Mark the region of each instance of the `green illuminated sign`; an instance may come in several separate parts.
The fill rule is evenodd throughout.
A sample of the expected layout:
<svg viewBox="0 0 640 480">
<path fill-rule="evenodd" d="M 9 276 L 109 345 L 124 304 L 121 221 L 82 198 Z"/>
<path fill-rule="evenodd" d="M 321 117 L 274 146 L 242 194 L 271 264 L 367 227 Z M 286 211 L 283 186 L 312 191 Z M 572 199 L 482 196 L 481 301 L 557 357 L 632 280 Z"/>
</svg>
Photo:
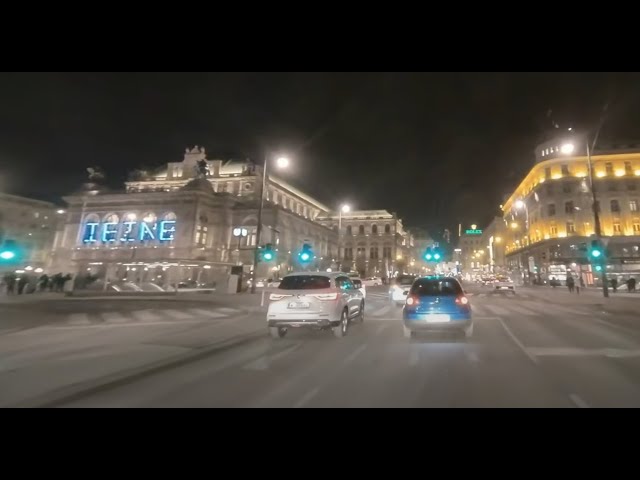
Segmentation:
<svg viewBox="0 0 640 480">
<path fill-rule="evenodd" d="M 465 234 L 470 235 L 482 235 L 483 231 L 480 229 L 467 229 L 466 231 L 465 229 Z"/>
</svg>

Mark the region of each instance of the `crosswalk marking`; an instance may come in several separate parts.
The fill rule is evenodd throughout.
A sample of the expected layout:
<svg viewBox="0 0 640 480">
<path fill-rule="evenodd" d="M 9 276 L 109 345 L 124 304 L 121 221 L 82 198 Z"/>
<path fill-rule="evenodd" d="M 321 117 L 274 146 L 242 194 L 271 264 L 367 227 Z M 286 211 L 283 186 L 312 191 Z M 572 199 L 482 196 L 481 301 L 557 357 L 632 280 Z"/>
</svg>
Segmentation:
<svg viewBox="0 0 640 480">
<path fill-rule="evenodd" d="M 175 319 L 181 320 L 185 319 L 189 319 L 193 317 L 192 315 L 178 310 L 169 309 L 167 310 L 163 310 L 163 313 Z"/>
<path fill-rule="evenodd" d="M 86 325 L 90 324 L 90 322 L 88 314 L 84 313 L 73 313 L 75 314 L 70 314 L 68 318 L 69 318 L 68 323 L 74 325 Z"/>
<path fill-rule="evenodd" d="M 159 320 L 161 316 L 149 310 L 141 310 L 139 311 L 133 311 L 132 314 L 136 320 L 143 322 L 151 322 Z"/>
<path fill-rule="evenodd" d="M 105 312 L 100 315 L 102 319 L 103 319 L 105 323 L 125 323 L 127 322 L 127 318 L 122 315 L 121 313 L 115 312 Z"/>
<path fill-rule="evenodd" d="M 537 311 L 533 311 L 521 306 L 515 305 L 510 305 L 509 308 L 517 313 L 519 313 L 526 316 L 539 316 L 539 314 Z"/>
<path fill-rule="evenodd" d="M 188 311 L 198 316 L 203 316 L 213 318 L 221 318 L 226 316 L 225 314 L 218 312 L 214 310 L 209 310 L 194 308 L 192 308 L 188 310 Z"/>
</svg>

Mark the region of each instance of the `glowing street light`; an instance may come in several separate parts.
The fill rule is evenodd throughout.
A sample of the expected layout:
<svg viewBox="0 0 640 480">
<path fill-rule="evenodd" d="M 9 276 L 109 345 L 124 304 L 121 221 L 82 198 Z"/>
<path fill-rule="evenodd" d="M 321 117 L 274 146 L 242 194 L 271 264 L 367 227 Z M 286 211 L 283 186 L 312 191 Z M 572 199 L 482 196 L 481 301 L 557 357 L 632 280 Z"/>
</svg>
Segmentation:
<svg viewBox="0 0 640 480">
<path fill-rule="evenodd" d="M 563 144 L 560 149 L 561 153 L 565 155 L 569 155 L 573 153 L 575 149 L 575 148 L 574 144 L 570 143 L 565 143 L 567 144 Z"/>
<path fill-rule="evenodd" d="M 262 185 L 260 193 L 260 200 L 258 214 L 258 220 L 256 232 L 256 247 L 254 251 L 254 257 L 253 268 L 251 276 L 251 293 L 255 293 L 256 289 L 256 275 L 260 254 L 259 247 L 261 244 L 262 222 L 262 216 L 264 204 L 264 200 L 266 191 L 266 181 L 268 173 L 268 168 L 271 155 L 265 155 L 262 179 Z M 281 156 L 276 159 L 276 166 L 281 169 L 285 169 L 289 166 L 290 162 L 287 157 Z"/>
</svg>

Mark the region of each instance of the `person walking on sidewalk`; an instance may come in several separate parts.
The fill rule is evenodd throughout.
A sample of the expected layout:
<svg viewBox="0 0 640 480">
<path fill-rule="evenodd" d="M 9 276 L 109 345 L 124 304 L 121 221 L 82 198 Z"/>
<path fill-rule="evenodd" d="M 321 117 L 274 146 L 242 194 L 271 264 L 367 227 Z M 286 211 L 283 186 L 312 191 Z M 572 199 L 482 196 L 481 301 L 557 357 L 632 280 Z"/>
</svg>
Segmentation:
<svg viewBox="0 0 640 480">
<path fill-rule="evenodd" d="M 618 281 L 616 277 L 615 277 L 611 279 L 611 284 L 614 293 L 617 293 Z"/>
<path fill-rule="evenodd" d="M 626 284 L 627 282 L 628 293 L 635 292 L 636 290 L 636 280 L 634 277 L 630 277 L 627 281 Z"/>
<path fill-rule="evenodd" d="M 569 292 L 569 293 L 573 293 L 574 287 L 575 287 L 575 283 L 574 279 L 572 275 L 569 275 L 567 278 L 566 284 L 568 288 Z"/>
</svg>

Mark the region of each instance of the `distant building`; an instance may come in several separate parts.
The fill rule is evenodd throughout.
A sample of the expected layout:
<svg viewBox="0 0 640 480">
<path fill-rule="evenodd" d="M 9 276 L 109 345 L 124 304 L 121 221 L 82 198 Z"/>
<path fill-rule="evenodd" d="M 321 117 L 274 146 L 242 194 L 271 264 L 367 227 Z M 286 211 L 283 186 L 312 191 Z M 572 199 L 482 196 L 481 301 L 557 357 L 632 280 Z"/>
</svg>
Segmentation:
<svg viewBox="0 0 640 480">
<path fill-rule="evenodd" d="M 21 249 L 23 253 L 22 262 L 15 268 L 31 267 L 35 269 L 44 267 L 50 253 L 56 230 L 57 222 L 64 212 L 58 213 L 58 207 L 51 203 L 29 198 L 4 193 L 0 193 L 0 245 L 6 240 L 13 240 Z"/>
<path fill-rule="evenodd" d="M 586 284 L 597 283 L 598 274 L 593 272 L 587 258 L 587 245 L 594 237 L 594 218 L 585 139 L 568 135 L 535 147 L 536 163 L 503 205 L 503 221 L 508 228 L 505 239 L 506 259 L 509 268 L 520 273 L 524 281 L 544 281 L 555 275 L 561 281 L 569 271 L 583 278 Z M 607 145 L 601 142 L 592 155 L 593 177 L 598 198 L 603 237 L 608 244 L 609 254 L 607 272 L 621 280 L 640 275 L 640 145 L 631 143 Z"/>
<path fill-rule="evenodd" d="M 481 245 L 485 246 L 487 253 L 483 257 L 484 272 L 500 273 L 505 271 L 506 267 L 505 247 L 506 229 L 503 217 L 495 217 L 483 230 L 481 238 Z"/>
<path fill-rule="evenodd" d="M 369 277 L 376 276 L 389 278 L 395 276 L 396 272 L 403 273 L 410 265 L 413 246 L 411 236 L 405 229 L 401 220 L 396 215 L 385 210 L 360 210 L 342 214 L 332 213 L 319 216 L 316 220 L 321 224 L 335 231 L 339 236 L 342 268 L 359 272 L 362 277 Z M 339 222 L 342 226 L 342 230 L 338 231 Z"/>
</svg>

